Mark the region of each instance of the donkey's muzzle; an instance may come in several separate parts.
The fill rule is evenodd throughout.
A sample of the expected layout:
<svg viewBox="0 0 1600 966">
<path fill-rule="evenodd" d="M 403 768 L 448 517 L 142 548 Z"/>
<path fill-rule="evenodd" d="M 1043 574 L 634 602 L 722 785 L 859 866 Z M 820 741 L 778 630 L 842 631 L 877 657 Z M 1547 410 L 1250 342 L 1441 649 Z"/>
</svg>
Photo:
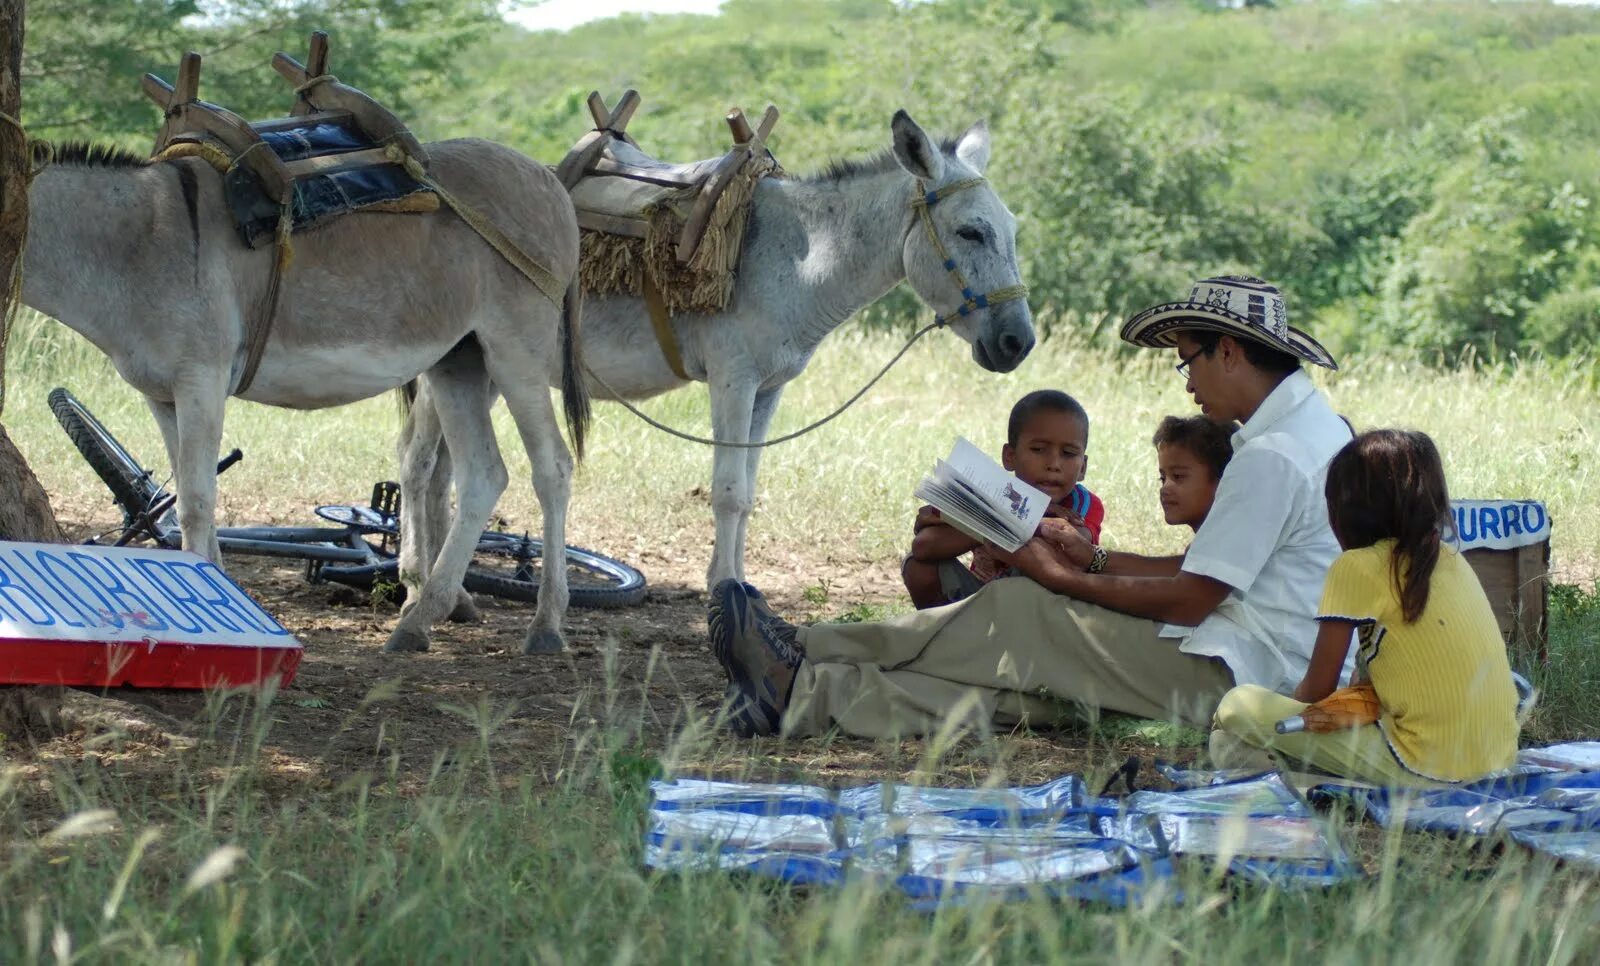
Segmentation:
<svg viewBox="0 0 1600 966">
<path fill-rule="evenodd" d="M 1036 341 L 1030 314 L 1024 302 L 1017 302 L 991 310 L 991 320 L 982 335 L 973 342 L 973 358 L 980 366 L 989 371 L 1003 373 L 1016 369 L 1030 353 Z"/>
</svg>

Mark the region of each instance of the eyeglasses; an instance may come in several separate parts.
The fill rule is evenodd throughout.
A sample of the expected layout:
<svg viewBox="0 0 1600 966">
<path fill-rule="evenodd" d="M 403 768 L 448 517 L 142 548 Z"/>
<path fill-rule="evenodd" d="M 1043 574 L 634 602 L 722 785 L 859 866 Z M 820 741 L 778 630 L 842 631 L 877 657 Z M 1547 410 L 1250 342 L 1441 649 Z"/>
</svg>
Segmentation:
<svg viewBox="0 0 1600 966">
<path fill-rule="evenodd" d="M 1189 370 L 1192 362 L 1201 355 L 1205 353 L 1205 349 L 1199 349 L 1194 353 L 1187 357 L 1180 357 L 1182 361 L 1173 368 L 1187 381 L 1189 377 Z"/>
</svg>

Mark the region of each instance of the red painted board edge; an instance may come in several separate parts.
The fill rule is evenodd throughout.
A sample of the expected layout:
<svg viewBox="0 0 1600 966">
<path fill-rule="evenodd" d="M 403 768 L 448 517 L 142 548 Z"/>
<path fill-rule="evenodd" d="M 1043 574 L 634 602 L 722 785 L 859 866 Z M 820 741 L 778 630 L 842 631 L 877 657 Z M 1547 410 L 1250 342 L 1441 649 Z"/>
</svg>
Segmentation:
<svg viewBox="0 0 1600 966">
<path fill-rule="evenodd" d="M 26 685 L 121 686 L 194 689 L 258 686 L 277 676 L 282 687 L 291 685 L 303 652 L 299 646 L 275 648 L 233 645 L 165 644 L 157 642 L 99 643 L 9 639 L 0 642 L 0 684 Z"/>
</svg>

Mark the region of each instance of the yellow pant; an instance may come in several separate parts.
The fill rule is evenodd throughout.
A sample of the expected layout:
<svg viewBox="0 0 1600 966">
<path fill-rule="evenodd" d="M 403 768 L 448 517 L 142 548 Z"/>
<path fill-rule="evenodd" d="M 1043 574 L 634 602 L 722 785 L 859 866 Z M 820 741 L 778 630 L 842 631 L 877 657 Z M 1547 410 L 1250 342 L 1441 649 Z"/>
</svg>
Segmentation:
<svg viewBox="0 0 1600 966">
<path fill-rule="evenodd" d="M 1223 698 L 1215 714 L 1210 740 L 1210 755 L 1215 768 L 1237 768 L 1271 764 L 1267 751 L 1340 777 L 1390 787 L 1439 787 L 1442 783 L 1432 781 L 1407 770 L 1396 757 L 1376 723 L 1338 732 L 1277 734 L 1273 728 L 1278 721 L 1296 715 L 1308 705 L 1259 686 L 1243 684 L 1229 691 Z"/>
</svg>

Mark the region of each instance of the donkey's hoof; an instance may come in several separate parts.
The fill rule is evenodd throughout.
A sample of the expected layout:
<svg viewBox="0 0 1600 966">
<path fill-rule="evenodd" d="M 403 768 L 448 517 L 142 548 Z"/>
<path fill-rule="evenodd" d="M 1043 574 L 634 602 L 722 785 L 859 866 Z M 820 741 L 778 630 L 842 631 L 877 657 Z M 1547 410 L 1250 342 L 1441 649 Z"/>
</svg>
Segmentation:
<svg viewBox="0 0 1600 966">
<path fill-rule="evenodd" d="M 478 623 L 482 617 L 481 612 L 470 593 L 461 588 L 453 608 L 446 619 L 454 623 Z"/>
<path fill-rule="evenodd" d="M 430 641 L 426 633 L 397 626 L 392 633 L 384 648 L 384 652 L 397 653 L 415 653 L 426 652 L 429 648 Z"/>
<path fill-rule="evenodd" d="M 561 653 L 565 648 L 563 636 L 558 631 L 546 630 L 538 630 L 530 632 L 525 642 L 524 653 L 528 655 Z"/>
</svg>

